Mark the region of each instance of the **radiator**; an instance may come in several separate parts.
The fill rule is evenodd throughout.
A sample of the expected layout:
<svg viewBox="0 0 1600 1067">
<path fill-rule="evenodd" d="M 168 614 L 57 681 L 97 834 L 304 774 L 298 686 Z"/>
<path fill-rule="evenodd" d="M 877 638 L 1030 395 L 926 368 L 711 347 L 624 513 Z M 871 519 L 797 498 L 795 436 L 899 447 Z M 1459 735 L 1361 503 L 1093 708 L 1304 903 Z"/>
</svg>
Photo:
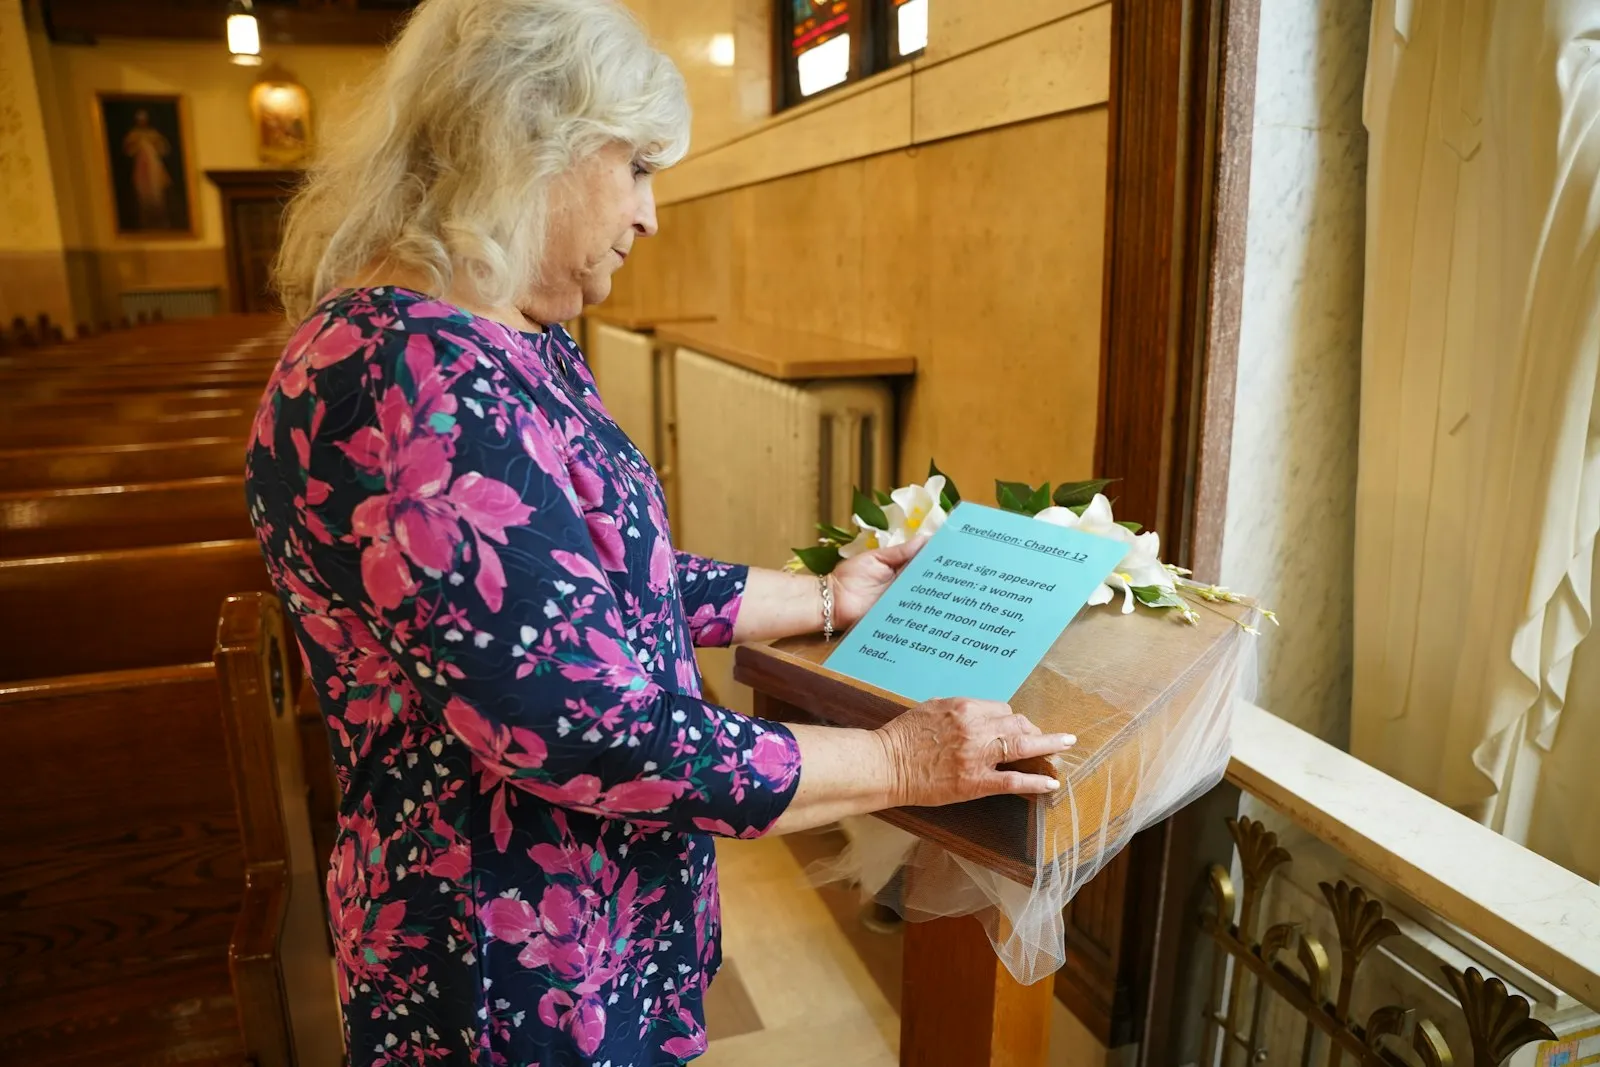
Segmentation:
<svg viewBox="0 0 1600 1067">
<path fill-rule="evenodd" d="M 214 316 L 220 313 L 221 290 L 213 287 L 150 290 L 124 291 L 120 294 L 122 314 L 130 319 L 137 319 L 141 313 L 151 316 L 158 311 L 167 319 Z"/>
<path fill-rule="evenodd" d="M 650 335 L 621 329 L 602 323 L 590 323 L 588 330 L 587 356 L 604 404 L 615 420 L 654 466 L 661 467 L 661 432 L 658 414 L 659 378 L 654 338 Z"/>
<path fill-rule="evenodd" d="M 677 349 L 673 365 L 675 411 L 669 437 L 670 464 L 676 473 L 676 512 L 671 518 L 677 543 L 689 551 L 721 559 L 768 567 L 782 566 L 796 547 L 815 543 L 817 522 L 849 525 L 853 487 L 888 487 L 893 477 L 893 394 L 886 381 L 866 379 L 832 380 L 794 384 L 769 378 L 687 349 Z M 748 714 L 751 702 L 748 690 L 732 683 L 729 650 L 701 650 L 701 665 L 710 698 Z"/>
</svg>

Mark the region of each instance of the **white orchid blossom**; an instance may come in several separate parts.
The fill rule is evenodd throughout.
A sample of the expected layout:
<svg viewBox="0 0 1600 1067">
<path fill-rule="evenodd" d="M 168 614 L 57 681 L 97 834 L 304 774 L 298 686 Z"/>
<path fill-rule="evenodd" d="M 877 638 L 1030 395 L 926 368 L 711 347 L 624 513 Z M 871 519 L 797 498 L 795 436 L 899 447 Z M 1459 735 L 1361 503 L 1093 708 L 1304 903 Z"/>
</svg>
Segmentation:
<svg viewBox="0 0 1600 1067">
<path fill-rule="evenodd" d="M 847 559 L 879 548 L 892 547 L 901 543 L 905 540 L 903 532 L 883 531 L 868 525 L 858 516 L 853 516 L 854 521 L 860 531 L 852 542 L 839 546 L 839 554 L 842 559 Z M 888 509 L 884 511 L 888 518 Z"/>
<path fill-rule="evenodd" d="M 879 529 L 868 524 L 859 515 L 851 516 L 860 532 L 853 541 L 839 548 L 840 557 L 846 559 L 874 549 L 897 546 L 915 538 L 930 536 L 942 526 L 948 516 L 940 501 L 946 478 L 937 474 L 921 485 L 913 484 L 893 491 L 890 495 L 892 502 L 882 508 L 888 529 Z"/>
<path fill-rule="evenodd" d="M 898 525 L 906 532 L 906 539 L 916 536 L 930 536 L 940 528 L 948 517 L 940 499 L 946 483 L 944 475 L 934 475 L 923 485 L 913 484 L 893 491 L 890 495 L 892 503 L 890 507 L 898 510 L 898 518 L 886 511 L 886 517 L 890 517 L 891 529 Z"/>
<path fill-rule="evenodd" d="M 1134 611 L 1135 588 L 1157 587 L 1167 592 L 1175 591 L 1175 576 L 1160 562 L 1160 538 L 1154 531 L 1136 534 L 1116 523 L 1109 500 L 1098 492 L 1080 516 L 1069 508 L 1054 506 L 1042 510 L 1034 517 L 1052 524 L 1121 542 L 1126 546 L 1125 555 L 1114 571 L 1091 595 L 1087 603 L 1096 606 L 1111 602 L 1119 589 L 1124 595 L 1122 614 Z"/>
</svg>

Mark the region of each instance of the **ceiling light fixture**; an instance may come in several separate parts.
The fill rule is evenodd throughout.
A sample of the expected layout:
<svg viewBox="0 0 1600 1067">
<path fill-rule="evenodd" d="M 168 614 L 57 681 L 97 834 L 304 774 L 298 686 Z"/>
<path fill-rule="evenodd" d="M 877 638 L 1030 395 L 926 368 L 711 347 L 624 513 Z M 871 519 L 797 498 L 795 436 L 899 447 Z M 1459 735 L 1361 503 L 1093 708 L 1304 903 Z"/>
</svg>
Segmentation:
<svg viewBox="0 0 1600 1067">
<path fill-rule="evenodd" d="M 226 38 L 233 63 L 245 66 L 256 66 L 261 64 L 261 41 L 258 21 L 254 11 L 253 0 L 229 0 L 226 26 Z"/>
</svg>

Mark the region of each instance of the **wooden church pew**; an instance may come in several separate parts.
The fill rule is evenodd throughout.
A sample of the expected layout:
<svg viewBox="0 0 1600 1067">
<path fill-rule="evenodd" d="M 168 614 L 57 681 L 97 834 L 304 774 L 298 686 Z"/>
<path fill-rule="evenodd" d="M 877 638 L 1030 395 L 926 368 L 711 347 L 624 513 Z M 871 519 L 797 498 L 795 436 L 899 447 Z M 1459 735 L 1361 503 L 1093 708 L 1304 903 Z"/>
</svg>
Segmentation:
<svg viewBox="0 0 1600 1067">
<path fill-rule="evenodd" d="M 271 594 L 256 593 L 230 597 L 221 610 L 215 661 L 223 696 L 223 713 L 230 771 L 241 827 L 246 873 L 244 896 L 229 948 L 230 968 L 247 1054 L 258 1067 L 335 1062 L 341 1047 L 341 1029 L 331 972 L 323 888 L 327 857 L 316 850 L 308 807 L 308 786 L 289 684 L 288 644 L 279 601 Z"/>
<path fill-rule="evenodd" d="M 246 445 L 243 438 L 225 436 L 118 445 L 74 445 L 0 449 L 0 492 L 48 488 L 165 481 L 238 474 L 243 470 Z"/>
<path fill-rule="evenodd" d="M 54 446 L 136 444 L 200 437 L 231 436 L 242 439 L 247 435 L 255 413 L 253 408 L 227 408 L 183 413 L 146 420 L 108 420 L 91 416 L 66 419 L 45 419 L 36 421 L 23 415 L 11 415 L 0 427 L 0 449 Z"/>
<path fill-rule="evenodd" d="M 211 410 L 242 409 L 254 410 L 260 400 L 262 388 L 252 386 L 244 389 L 174 389 L 169 391 L 92 394 L 65 400 L 34 401 L 27 403 L 8 403 L 0 397 L 0 405 L 10 412 L 23 415 L 34 422 L 54 418 L 66 419 L 92 417 L 113 420 L 146 420 L 187 412 Z"/>
<path fill-rule="evenodd" d="M 0 616 L 7 620 L 7 640 L 0 644 L 0 682 L 205 661 L 210 656 L 219 606 L 228 594 L 271 589 L 256 541 L 251 539 L 0 560 Z"/>
<path fill-rule="evenodd" d="M 0 558 L 87 552 L 193 542 L 252 538 L 242 478 L 236 475 L 176 481 L 10 492 L 0 492 Z"/>
<path fill-rule="evenodd" d="M 272 1067 L 339 1062 L 339 1022 L 293 719 L 280 608 L 271 595 L 229 597 L 216 627 L 214 662 L 80 676 L 0 687 L 0 720 L 15 767 L 0 807 L 7 830 L 7 862 L 0 871 L 0 1042 L 0 1062 L 63 1064 L 226 1063 Z"/>
<path fill-rule="evenodd" d="M 246 875 L 228 777 L 215 670 L 206 662 L 0 687 L 0 727 L 7 737 L 8 773 L 0 822 L 6 826 L 7 860 L 0 868 L 0 1012 L 0 1062 L 69 1065 L 245 1061 L 228 971 L 227 946 L 238 919 Z"/>
<path fill-rule="evenodd" d="M 90 381 L 95 380 L 126 380 L 147 377 L 164 377 L 181 385 L 187 376 L 232 372 L 259 374 L 264 378 L 277 361 L 278 353 L 271 347 L 245 357 L 219 354 L 213 350 L 151 353 L 147 358 L 117 362 L 114 353 L 87 354 L 83 357 L 0 368 L 0 381 L 16 386 L 56 380 Z"/>
<path fill-rule="evenodd" d="M 213 389 L 254 392 L 258 397 L 270 375 L 270 368 L 205 369 L 192 367 L 173 371 L 144 371 L 119 375 L 103 374 L 63 376 L 41 376 L 20 381 L 0 382 L 0 390 L 15 401 L 10 407 L 23 410 L 30 404 L 168 392 L 178 389 Z"/>
</svg>

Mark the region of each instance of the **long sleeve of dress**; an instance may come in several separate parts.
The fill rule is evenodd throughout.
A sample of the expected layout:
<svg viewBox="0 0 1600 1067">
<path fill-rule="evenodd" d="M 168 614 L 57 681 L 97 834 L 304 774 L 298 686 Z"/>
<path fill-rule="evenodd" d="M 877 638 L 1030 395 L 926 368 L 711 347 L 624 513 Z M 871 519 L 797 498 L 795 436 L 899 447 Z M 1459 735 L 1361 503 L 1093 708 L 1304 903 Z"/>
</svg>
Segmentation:
<svg viewBox="0 0 1600 1067">
<path fill-rule="evenodd" d="M 641 510 L 636 479 L 655 479 L 641 460 L 613 455 L 583 433 L 569 392 L 481 352 L 482 341 L 412 322 L 411 331 L 386 334 L 368 363 L 382 369 L 369 380 L 359 425 L 346 426 L 336 447 L 351 476 L 372 487 L 351 513 L 351 538 L 359 547 L 359 567 L 322 566 L 321 570 L 380 632 L 392 634 L 393 662 L 411 679 L 423 702 L 482 762 L 482 790 L 493 793 L 495 836 L 511 833 L 507 808 L 523 792 L 563 807 L 666 829 L 752 836 L 767 830 L 792 798 L 799 772 L 798 745 L 782 725 L 753 720 L 701 700 L 686 644 L 690 633 L 727 642 L 745 570 L 674 553 L 654 504 Z M 631 583 L 626 560 L 645 541 L 650 565 Z M 635 620 L 651 597 L 662 606 L 627 626 L 619 601 L 627 598 Z"/>
<path fill-rule="evenodd" d="M 732 643 L 733 632 L 750 569 L 744 565 L 726 563 L 680 550 L 675 553 L 679 592 L 689 624 L 694 644 L 700 647 L 724 647 Z"/>
</svg>

